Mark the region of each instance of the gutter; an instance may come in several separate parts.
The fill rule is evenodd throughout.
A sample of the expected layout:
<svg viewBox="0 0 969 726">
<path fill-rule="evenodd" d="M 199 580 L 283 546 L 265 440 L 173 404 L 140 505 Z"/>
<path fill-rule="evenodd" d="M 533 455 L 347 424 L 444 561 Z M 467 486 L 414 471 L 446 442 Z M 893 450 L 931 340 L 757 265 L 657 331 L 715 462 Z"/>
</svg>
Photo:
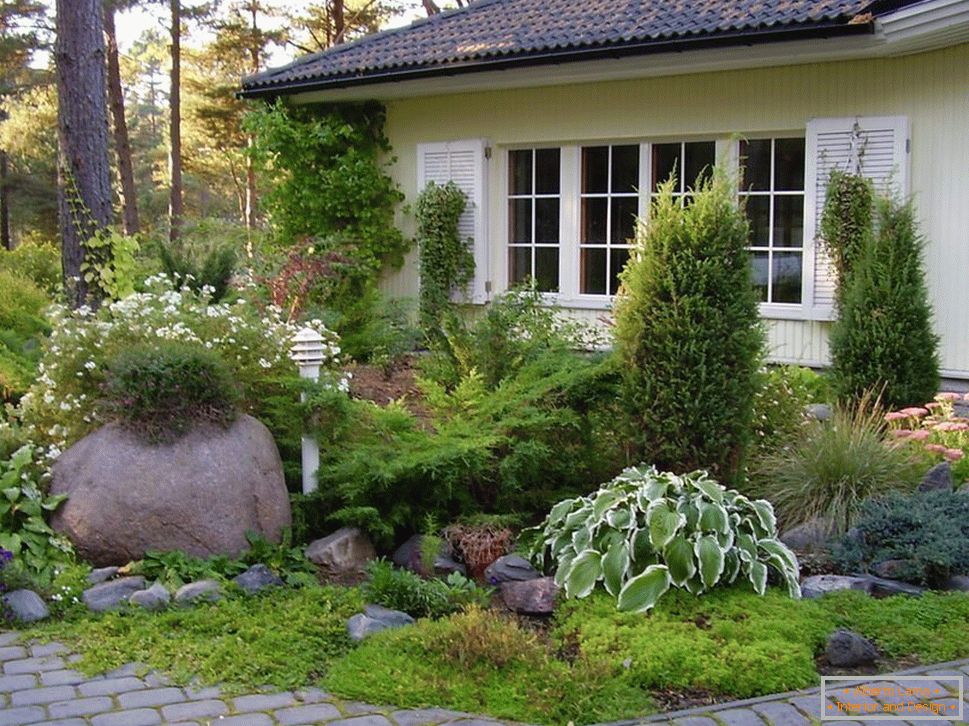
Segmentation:
<svg viewBox="0 0 969 726">
<path fill-rule="evenodd" d="M 262 86 L 246 87 L 236 94 L 238 98 L 272 100 L 281 96 L 324 90 L 339 89 L 391 82 L 403 82 L 421 79 L 548 65 L 559 65 L 573 62 L 620 58 L 686 51 L 799 40 L 874 34 L 875 27 L 872 21 L 849 23 L 830 21 L 826 23 L 783 30 L 767 29 L 755 31 L 738 31 L 703 37 L 641 41 L 624 45 L 557 49 L 530 53 L 509 57 L 464 61 L 430 67 L 397 68 L 357 75 L 334 76 L 322 79 L 302 79 Z M 962 2 L 967 0 L 946 0 Z"/>
</svg>

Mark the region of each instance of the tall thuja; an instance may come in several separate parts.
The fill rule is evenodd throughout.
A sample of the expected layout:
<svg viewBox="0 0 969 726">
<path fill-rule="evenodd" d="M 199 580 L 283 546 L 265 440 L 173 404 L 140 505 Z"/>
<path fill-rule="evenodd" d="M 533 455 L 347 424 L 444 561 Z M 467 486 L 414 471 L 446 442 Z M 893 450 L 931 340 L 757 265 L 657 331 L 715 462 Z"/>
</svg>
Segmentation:
<svg viewBox="0 0 969 726">
<path fill-rule="evenodd" d="M 820 222 L 820 237 L 831 258 L 835 271 L 837 282 L 836 300 L 839 307 L 843 304 L 843 299 L 852 271 L 863 255 L 872 233 L 874 195 L 871 182 L 863 176 L 835 169 L 830 173 L 823 212 Z"/>
<path fill-rule="evenodd" d="M 751 436 L 752 404 L 765 342 L 756 296 L 751 283 L 747 217 L 736 205 L 735 187 L 725 171 L 719 170 L 708 180 L 699 182 L 687 207 L 674 197 L 675 181 L 664 183 L 651 208 L 649 223 L 641 227 L 638 249 L 622 274 L 622 289 L 616 307 L 617 350 L 623 365 L 625 400 L 637 425 L 644 460 L 662 469 L 682 473 L 702 468 L 712 470 L 721 480 L 732 481 L 739 475 Z"/>
<path fill-rule="evenodd" d="M 932 329 L 932 314 L 922 262 L 923 237 L 919 234 L 913 203 L 886 197 L 875 200 L 875 232 L 851 275 L 845 291 L 840 317 L 831 331 L 832 377 L 836 392 L 842 399 L 858 398 L 868 391 L 880 391 L 883 404 L 892 408 L 918 404 L 931 399 L 937 391 L 939 382 L 938 339 Z"/>
</svg>

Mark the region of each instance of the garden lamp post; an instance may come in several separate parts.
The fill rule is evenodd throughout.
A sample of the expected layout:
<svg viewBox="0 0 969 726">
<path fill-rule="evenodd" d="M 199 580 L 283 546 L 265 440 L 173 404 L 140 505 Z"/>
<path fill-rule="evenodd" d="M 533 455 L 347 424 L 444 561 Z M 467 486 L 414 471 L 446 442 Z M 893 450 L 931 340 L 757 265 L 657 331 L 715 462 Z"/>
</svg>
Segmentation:
<svg viewBox="0 0 969 726">
<path fill-rule="evenodd" d="M 294 336 L 291 357 L 298 366 L 300 377 L 316 382 L 319 378 L 320 368 L 324 361 L 323 352 L 323 338 L 319 333 L 309 328 L 303 328 Z M 304 433 L 302 437 L 302 490 L 305 495 L 316 491 L 318 485 L 316 479 L 319 466 L 319 446 L 316 438 Z M 301 396 L 301 400 L 305 401 L 306 397 L 305 391 Z"/>
</svg>

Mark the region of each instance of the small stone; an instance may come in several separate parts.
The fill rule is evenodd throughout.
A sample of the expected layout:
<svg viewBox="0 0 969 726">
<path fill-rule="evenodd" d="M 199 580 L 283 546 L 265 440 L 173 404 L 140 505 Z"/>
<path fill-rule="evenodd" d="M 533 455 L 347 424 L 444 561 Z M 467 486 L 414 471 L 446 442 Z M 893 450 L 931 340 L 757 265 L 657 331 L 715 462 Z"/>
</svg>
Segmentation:
<svg viewBox="0 0 969 726">
<path fill-rule="evenodd" d="M 214 602 L 221 599 L 221 586 L 219 582 L 211 579 L 205 579 L 184 585 L 176 591 L 174 598 L 175 604 L 184 605 L 203 601 L 210 602 Z"/>
<path fill-rule="evenodd" d="M 87 576 L 87 582 L 91 585 L 96 585 L 111 579 L 116 576 L 120 569 L 117 565 L 93 569 Z"/>
<path fill-rule="evenodd" d="M 125 577 L 100 583 L 84 591 L 82 598 L 84 602 L 91 611 L 101 612 L 117 608 L 123 603 L 128 601 L 133 593 L 145 589 L 145 578 L 140 576 Z"/>
<path fill-rule="evenodd" d="M 281 587 L 285 584 L 283 580 L 265 565 L 260 563 L 252 566 L 244 572 L 234 578 L 233 581 L 235 583 L 249 594 L 253 594 L 267 587 Z"/>
<path fill-rule="evenodd" d="M 377 555 L 373 544 L 363 531 L 355 527 L 344 527 L 321 539 L 316 540 L 306 547 L 306 558 L 330 574 L 353 574 L 365 572 L 367 566 Z"/>
<path fill-rule="evenodd" d="M 365 612 L 353 616 L 348 620 L 347 629 L 349 636 L 355 642 L 360 642 L 370 635 L 384 630 L 402 627 L 413 624 L 415 620 L 406 613 L 371 604 L 365 607 Z"/>
<path fill-rule="evenodd" d="M 150 611 L 157 611 L 165 609 L 169 604 L 171 597 L 167 589 L 156 581 L 151 587 L 146 590 L 136 592 L 130 597 L 129 601 L 132 605 L 136 605 L 144 608 Z"/>
<path fill-rule="evenodd" d="M 454 559 L 453 552 L 448 542 L 441 538 L 427 538 L 421 535 L 413 535 L 402 545 L 395 552 L 392 558 L 394 563 L 399 567 L 409 569 L 426 577 L 434 575 L 448 575 L 456 571 L 466 576 L 466 567 Z M 428 539 L 437 540 L 439 549 L 433 560 L 433 572 L 428 572 L 425 565 L 424 548 Z"/>
<path fill-rule="evenodd" d="M 848 668 L 872 664 L 878 659 L 878 652 L 872 643 L 860 635 L 850 630 L 839 629 L 829 637 L 825 653 L 829 663 L 834 666 Z"/>
<path fill-rule="evenodd" d="M 793 550 L 804 552 L 812 552 L 825 549 L 829 540 L 831 531 L 830 525 L 822 519 L 816 518 L 785 531 L 780 538 L 783 543 Z"/>
<path fill-rule="evenodd" d="M 50 611 L 41 597 L 35 591 L 24 589 L 18 589 L 3 596 L 3 602 L 9 610 L 14 620 L 24 623 L 29 623 L 47 619 L 50 615 Z"/>
<path fill-rule="evenodd" d="M 805 414 L 817 421 L 828 421 L 832 419 L 833 415 L 833 409 L 829 404 L 821 403 L 813 403 L 805 407 Z"/>
<path fill-rule="evenodd" d="M 547 615 L 553 612 L 559 589 L 552 577 L 543 577 L 536 579 L 516 582 L 512 581 L 501 583 L 501 595 L 507 607 L 518 613 L 536 615 Z"/>
<path fill-rule="evenodd" d="M 523 557 L 513 554 L 500 557 L 487 567 L 484 574 L 487 582 L 492 585 L 496 585 L 511 581 L 526 581 L 540 578 L 541 574 Z"/>
<path fill-rule="evenodd" d="M 946 585 L 946 590 L 954 591 L 969 592 L 969 576 L 963 575 L 953 575 L 948 581 Z"/>
<path fill-rule="evenodd" d="M 934 466 L 926 473 L 919 486 L 917 491 L 924 492 L 942 490 L 951 492 L 954 488 L 954 480 L 950 464 L 947 460 Z"/>
</svg>

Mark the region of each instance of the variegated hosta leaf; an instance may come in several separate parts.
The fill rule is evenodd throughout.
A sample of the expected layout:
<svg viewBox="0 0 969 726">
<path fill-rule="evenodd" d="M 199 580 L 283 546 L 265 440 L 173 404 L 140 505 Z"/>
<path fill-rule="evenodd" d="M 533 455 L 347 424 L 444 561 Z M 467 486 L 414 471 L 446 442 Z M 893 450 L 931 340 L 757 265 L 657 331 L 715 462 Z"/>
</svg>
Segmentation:
<svg viewBox="0 0 969 726">
<path fill-rule="evenodd" d="M 628 529 L 634 522 L 631 510 L 628 508 L 613 509 L 606 513 L 606 522 L 612 527 L 618 529 Z"/>
<path fill-rule="evenodd" d="M 654 607 L 659 598 L 670 588 L 670 578 L 668 570 L 664 565 L 654 565 L 647 568 L 640 574 L 629 579 L 618 594 L 618 609 L 622 611 L 635 612 L 646 612 Z"/>
<path fill-rule="evenodd" d="M 559 502 L 552 507 L 546 521 L 546 526 L 559 524 L 571 510 L 577 500 L 575 499 L 566 499 Z"/>
<path fill-rule="evenodd" d="M 571 545 L 577 552 L 581 552 L 589 548 L 592 540 L 592 534 L 591 529 L 588 525 L 584 525 L 577 528 L 572 534 Z"/>
<path fill-rule="evenodd" d="M 610 548 L 602 558 L 602 567 L 604 587 L 613 597 L 618 595 L 629 571 L 631 562 L 628 543 L 623 542 Z"/>
<path fill-rule="evenodd" d="M 739 555 L 742 561 L 749 562 L 756 560 L 758 556 L 758 552 L 757 545 L 753 537 L 749 534 L 741 532 L 736 535 L 736 543 Z"/>
<path fill-rule="evenodd" d="M 583 598 L 589 595 L 602 575 L 602 557 L 600 553 L 590 548 L 582 552 L 573 560 L 570 571 L 564 582 L 566 596 L 572 598 Z"/>
<path fill-rule="evenodd" d="M 736 579 L 740 572 L 741 562 L 737 549 L 730 549 L 726 551 L 724 572 L 721 580 L 727 584 L 732 584 Z"/>
<path fill-rule="evenodd" d="M 766 565 L 759 561 L 754 561 L 749 564 L 748 571 L 748 576 L 752 584 L 755 591 L 758 595 L 762 595 L 766 592 L 767 576 L 768 571 Z"/>
<path fill-rule="evenodd" d="M 621 492 L 605 490 L 600 490 L 594 497 L 592 507 L 592 517 L 595 521 L 599 521 L 617 502 L 623 498 L 623 494 Z"/>
<path fill-rule="evenodd" d="M 646 515 L 649 529 L 650 542 L 655 551 L 661 551 L 677 533 L 682 526 L 686 524 L 686 519 L 683 515 L 671 508 L 670 504 L 664 500 L 659 500 L 650 505 Z"/>
<path fill-rule="evenodd" d="M 718 504 L 723 503 L 724 489 L 720 484 L 708 478 L 703 474 L 697 478 L 690 480 L 692 486 L 704 494 L 709 499 Z"/>
<path fill-rule="evenodd" d="M 699 575 L 705 589 L 709 589 L 716 585 L 723 572 L 725 563 L 725 553 L 713 535 L 705 535 L 697 539 L 694 548 L 697 559 Z"/>
<path fill-rule="evenodd" d="M 768 537 L 772 536 L 776 530 L 776 518 L 771 504 L 766 500 L 757 500 L 750 503 L 755 512 L 762 529 L 761 536 Z"/>
<path fill-rule="evenodd" d="M 693 545 L 684 536 L 678 535 L 671 540 L 664 551 L 664 559 L 669 569 L 672 582 L 678 587 L 683 587 L 689 579 L 696 574 L 696 565 Z"/>
<path fill-rule="evenodd" d="M 730 527 L 727 510 L 719 504 L 715 502 L 701 502 L 698 506 L 700 512 L 699 523 L 699 528 L 704 531 L 709 532 L 724 533 L 730 531 Z"/>
<path fill-rule="evenodd" d="M 650 541 L 650 533 L 648 529 L 639 529 L 633 535 L 631 539 L 633 544 L 631 554 L 632 559 L 638 564 L 642 564 L 645 559 L 653 555 L 655 552 Z"/>
<path fill-rule="evenodd" d="M 561 556 L 558 561 L 558 567 L 554 576 L 554 583 L 560 587 L 563 587 L 567 578 L 569 577 L 576 555 L 570 548 L 569 551 Z"/>
<path fill-rule="evenodd" d="M 667 479 L 653 478 L 645 483 L 640 489 L 637 494 L 637 498 L 640 508 L 645 511 L 652 502 L 664 498 L 669 488 L 669 483 Z"/>
<path fill-rule="evenodd" d="M 592 514 L 592 505 L 586 504 L 569 513 L 564 520 L 564 527 L 569 530 L 573 530 L 580 526 L 584 526 L 588 521 Z"/>
</svg>

